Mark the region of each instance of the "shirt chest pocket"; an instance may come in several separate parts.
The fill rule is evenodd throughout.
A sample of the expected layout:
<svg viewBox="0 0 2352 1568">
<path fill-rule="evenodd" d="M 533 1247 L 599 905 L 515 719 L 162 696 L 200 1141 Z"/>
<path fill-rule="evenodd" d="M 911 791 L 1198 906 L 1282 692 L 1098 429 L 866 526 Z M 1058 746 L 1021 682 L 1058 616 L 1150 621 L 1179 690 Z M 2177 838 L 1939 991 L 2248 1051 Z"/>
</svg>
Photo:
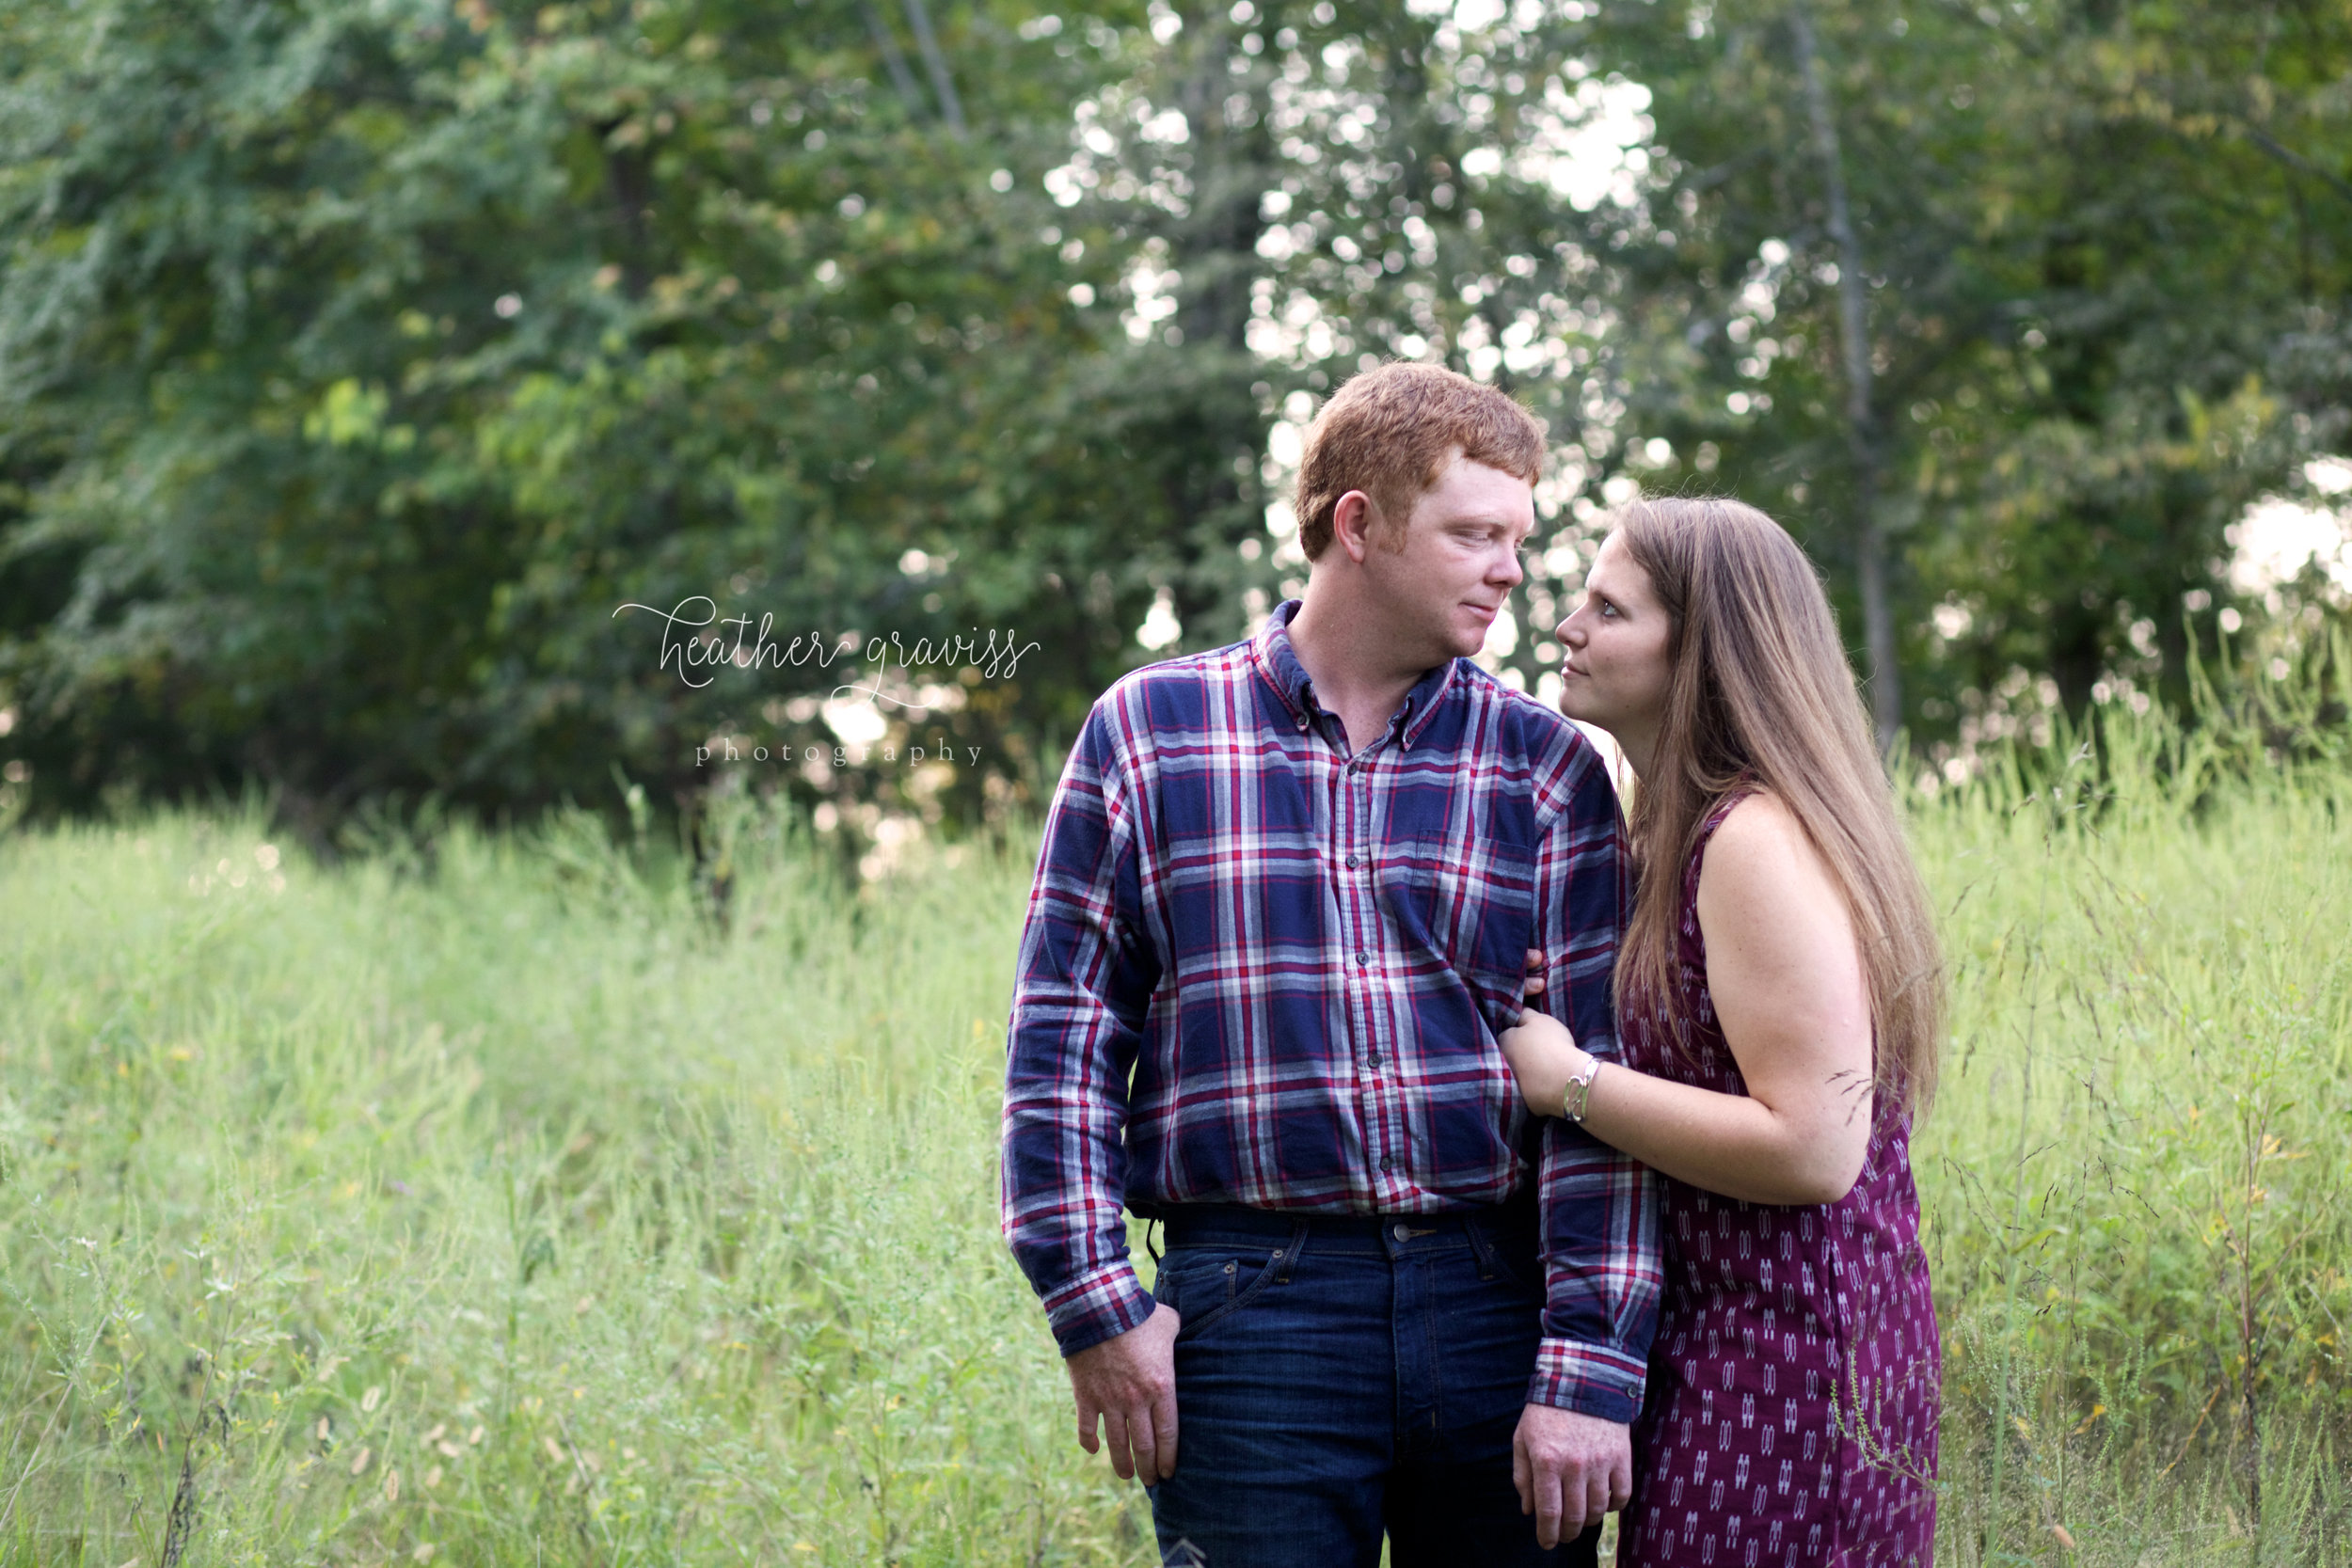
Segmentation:
<svg viewBox="0 0 2352 1568">
<path fill-rule="evenodd" d="M 1530 847 L 1497 839 L 1470 841 L 1426 836 L 1403 841 L 1391 851 L 1382 876 L 1385 901 L 1404 941 L 1442 959 L 1484 993 L 1481 999 L 1516 1004 L 1521 990 L 1526 951 L 1534 937 L 1534 850 Z"/>
</svg>

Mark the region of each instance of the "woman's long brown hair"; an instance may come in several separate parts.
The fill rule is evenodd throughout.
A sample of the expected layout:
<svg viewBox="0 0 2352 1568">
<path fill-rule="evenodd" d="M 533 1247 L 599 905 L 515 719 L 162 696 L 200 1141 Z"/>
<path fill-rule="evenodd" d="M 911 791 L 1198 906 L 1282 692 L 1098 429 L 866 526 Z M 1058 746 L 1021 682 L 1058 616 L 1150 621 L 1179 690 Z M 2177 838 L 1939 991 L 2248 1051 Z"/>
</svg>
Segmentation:
<svg viewBox="0 0 2352 1568">
<path fill-rule="evenodd" d="M 1621 1005 L 1639 996 L 1680 1030 L 1688 1025 L 1674 973 L 1682 874 L 1706 818 L 1729 792 L 1750 783 L 1771 792 L 1791 812 L 1824 859 L 1851 911 L 1870 999 L 1877 1090 L 1899 1105 L 1922 1109 L 1933 1094 L 1944 1005 L 1944 976 L 1930 903 L 1913 861 L 1833 613 L 1810 562 L 1788 534 L 1760 510 L 1725 499 L 1638 499 L 1617 513 L 1614 532 L 1670 617 L 1673 669 L 1655 755 L 1635 791 L 1629 820 L 1642 880 L 1615 981 Z"/>
</svg>

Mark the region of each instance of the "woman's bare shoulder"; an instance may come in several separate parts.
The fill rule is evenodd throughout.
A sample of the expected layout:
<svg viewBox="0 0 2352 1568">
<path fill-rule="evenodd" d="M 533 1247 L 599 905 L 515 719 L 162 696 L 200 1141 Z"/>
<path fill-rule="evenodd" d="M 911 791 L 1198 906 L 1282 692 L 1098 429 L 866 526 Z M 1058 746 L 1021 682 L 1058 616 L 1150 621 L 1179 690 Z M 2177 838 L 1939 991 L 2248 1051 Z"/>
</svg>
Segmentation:
<svg viewBox="0 0 2352 1568">
<path fill-rule="evenodd" d="M 1798 817 L 1776 794 L 1760 789 L 1735 803 L 1708 841 L 1702 864 L 1699 892 L 1702 906 L 1727 904 L 1742 917 L 1762 919 L 1788 895 L 1829 889 L 1833 884 L 1827 864 Z"/>
<path fill-rule="evenodd" d="M 1719 849 L 1727 852 L 1727 858 L 1743 858 L 1778 849 L 1810 848 L 1810 841 L 1796 816 L 1777 794 L 1758 787 L 1732 804 L 1708 843 L 1710 861 Z"/>
</svg>

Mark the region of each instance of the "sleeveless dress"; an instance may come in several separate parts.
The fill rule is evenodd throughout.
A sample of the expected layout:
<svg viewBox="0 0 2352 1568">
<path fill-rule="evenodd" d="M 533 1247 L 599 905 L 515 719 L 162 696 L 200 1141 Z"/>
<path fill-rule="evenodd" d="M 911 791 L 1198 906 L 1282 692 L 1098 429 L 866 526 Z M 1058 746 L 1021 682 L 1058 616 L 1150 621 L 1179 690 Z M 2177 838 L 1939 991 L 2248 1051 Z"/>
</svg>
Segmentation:
<svg viewBox="0 0 2352 1568">
<path fill-rule="evenodd" d="M 1660 1175 L 1664 1289 L 1645 1406 L 1633 1431 L 1635 1479 L 1617 1562 L 1635 1568 L 1921 1568 L 1931 1561 L 1941 1348 L 1918 1233 L 1919 1208 L 1909 1163 L 1910 1117 L 1876 1096 L 1867 1155 L 1855 1187 L 1834 1205 L 1777 1207 L 1726 1198 Z M 1723 1093 L 1747 1093 L 1711 1005 L 1695 899 L 1707 843 L 1745 791 L 1734 791 L 1708 816 L 1683 875 L 1675 974 L 1691 1023 L 1679 1042 L 1655 1008 L 1630 997 L 1619 1026 L 1625 1063 L 1635 1069 Z"/>
</svg>

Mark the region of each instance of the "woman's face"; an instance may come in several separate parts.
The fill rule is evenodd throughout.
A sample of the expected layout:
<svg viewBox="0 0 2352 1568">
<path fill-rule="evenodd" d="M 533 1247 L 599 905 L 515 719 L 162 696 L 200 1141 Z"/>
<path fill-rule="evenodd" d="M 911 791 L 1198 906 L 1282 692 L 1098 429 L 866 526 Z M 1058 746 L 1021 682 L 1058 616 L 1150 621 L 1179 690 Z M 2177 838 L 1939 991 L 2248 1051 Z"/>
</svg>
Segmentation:
<svg viewBox="0 0 2352 1568">
<path fill-rule="evenodd" d="M 1562 711 L 1570 718 L 1606 729 L 1629 748 L 1645 748 L 1663 715 L 1672 672 L 1672 629 L 1667 613 L 1655 596 L 1648 577 L 1632 560 L 1615 533 L 1605 539 L 1587 576 L 1581 599 L 1555 632 L 1564 653 Z"/>
</svg>

